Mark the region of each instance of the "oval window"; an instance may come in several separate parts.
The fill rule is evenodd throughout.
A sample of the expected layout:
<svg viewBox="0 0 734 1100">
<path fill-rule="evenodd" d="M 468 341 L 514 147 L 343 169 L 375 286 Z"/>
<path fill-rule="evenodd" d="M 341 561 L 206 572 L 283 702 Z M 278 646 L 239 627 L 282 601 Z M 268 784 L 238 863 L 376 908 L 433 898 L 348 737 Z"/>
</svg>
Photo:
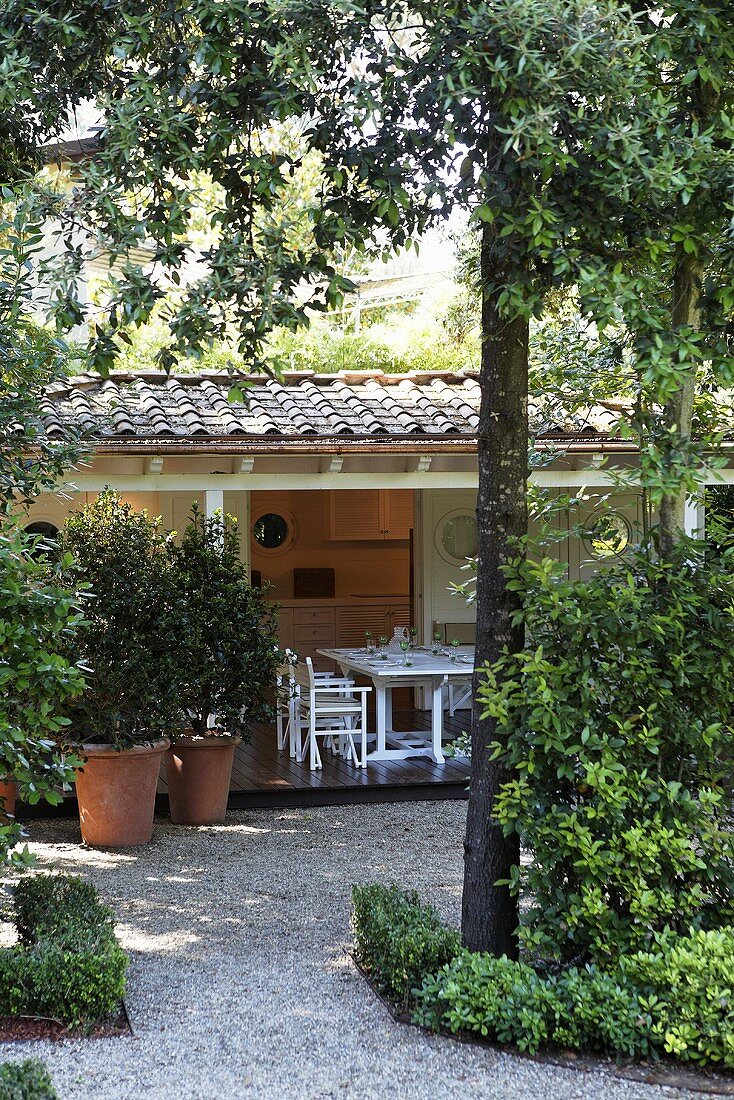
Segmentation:
<svg viewBox="0 0 734 1100">
<path fill-rule="evenodd" d="M 282 547 L 287 541 L 291 533 L 288 521 L 280 514 L 272 512 L 263 514 L 256 519 L 253 525 L 253 537 L 256 543 L 263 549 L 272 550 Z"/>
<path fill-rule="evenodd" d="M 468 558 L 476 557 L 478 549 L 476 518 L 474 514 L 462 511 L 450 513 L 442 519 L 437 531 L 437 547 L 442 557 L 451 563 L 463 562 Z"/>
<path fill-rule="evenodd" d="M 611 512 L 599 517 L 588 527 L 585 542 L 596 558 L 604 559 L 621 556 L 629 545 L 631 536 L 631 528 L 626 518 L 619 513 Z"/>
</svg>

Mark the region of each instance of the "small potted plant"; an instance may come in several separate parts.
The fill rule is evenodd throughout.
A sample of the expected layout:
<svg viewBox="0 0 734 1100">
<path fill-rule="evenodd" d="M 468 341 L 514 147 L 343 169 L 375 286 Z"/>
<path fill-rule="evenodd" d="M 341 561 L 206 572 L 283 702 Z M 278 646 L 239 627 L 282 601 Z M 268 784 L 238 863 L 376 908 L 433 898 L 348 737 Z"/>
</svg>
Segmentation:
<svg viewBox="0 0 734 1100">
<path fill-rule="evenodd" d="M 127 846 L 148 843 L 152 833 L 157 783 L 161 759 L 169 743 L 165 735 L 177 716 L 177 648 L 180 625 L 167 550 L 169 539 L 161 530 L 159 521 L 135 510 L 111 491 L 104 491 L 96 500 L 68 518 L 58 540 L 62 551 L 70 552 L 76 572 L 89 585 L 84 621 L 70 641 L 73 659 L 87 668 L 87 690 L 66 712 L 71 721 L 70 732 L 85 762 L 75 777 L 83 841 L 94 846 Z"/>
<path fill-rule="evenodd" d="M 266 601 L 264 589 L 252 587 L 246 567 L 241 560 L 235 519 L 217 514 L 207 519 L 196 506 L 179 545 L 169 545 L 169 557 L 178 606 L 184 618 L 180 646 L 177 652 L 179 700 L 182 718 L 181 727 L 172 733 L 173 744 L 165 756 L 171 815 L 174 823 L 200 825 L 225 819 L 235 748 L 250 733 L 253 722 L 273 717 L 270 703 L 278 671 L 284 656 L 278 645 L 275 607 Z"/>
</svg>

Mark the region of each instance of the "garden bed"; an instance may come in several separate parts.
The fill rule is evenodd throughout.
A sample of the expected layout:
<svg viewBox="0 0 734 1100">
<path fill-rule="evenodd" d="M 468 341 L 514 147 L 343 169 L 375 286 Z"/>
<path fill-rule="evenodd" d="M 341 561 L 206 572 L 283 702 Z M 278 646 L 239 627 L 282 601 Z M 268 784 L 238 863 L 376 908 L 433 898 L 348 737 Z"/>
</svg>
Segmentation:
<svg viewBox="0 0 734 1100">
<path fill-rule="evenodd" d="M 734 1096 L 734 1074 L 705 1071 L 691 1071 L 663 1063 L 619 1063 L 605 1057 L 580 1054 L 574 1051 L 544 1052 L 529 1054 L 510 1044 L 501 1044 L 480 1038 L 469 1032 L 436 1031 L 416 1023 L 408 1012 L 401 1009 L 384 996 L 354 954 L 349 952 L 350 959 L 372 992 L 386 1009 L 395 1022 L 427 1035 L 437 1035 L 478 1048 L 504 1052 L 537 1064 L 545 1064 L 588 1073 L 604 1072 L 619 1078 L 656 1086 L 673 1088 L 717 1096 Z"/>
<path fill-rule="evenodd" d="M 0 1017 L 0 1043 L 49 1040 L 56 1041 L 85 1038 L 92 1039 L 103 1039 L 119 1037 L 131 1037 L 134 1033 L 123 1001 L 117 1012 L 94 1024 L 72 1026 L 57 1020 L 36 1017 L 14 1016 Z"/>
<path fill-rule="evenodd" d="M 445 925 L 433 906 L 421 903 L 416 892 L 373 883 L 352 887 L 352 922 L 355 938 L 353 961 L 395 1020 L 429 1033 L 513 1053 L 532 1061 L 590 1072 L 600 1069 L 628 1080 L 734 1097 L 734 1049 L 732 1045 L 732 1010 L 729 999 L 733 930 L 693 931 L 687 936 L 660 935 L 646 951 L 626 953 L 612 969 L 590 963 L 549 972 L 524 962 L 463 949 L 458 931 Z"/>
</svg>

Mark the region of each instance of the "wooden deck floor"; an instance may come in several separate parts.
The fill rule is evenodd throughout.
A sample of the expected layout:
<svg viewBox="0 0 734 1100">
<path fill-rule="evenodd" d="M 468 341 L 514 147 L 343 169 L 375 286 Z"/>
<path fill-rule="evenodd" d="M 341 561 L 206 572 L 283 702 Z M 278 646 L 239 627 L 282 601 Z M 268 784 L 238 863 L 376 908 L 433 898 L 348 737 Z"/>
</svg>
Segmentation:
<svg viewBox="0 0 734 1100">
<path fill-rule="evenodd" d="M 252 741 L 239 747 L 235 759 L 229 801 L 230 809 L 266 808 L 448 799 L 464 799 L 468 797 L 469 764 L 468 760 L 448 758 L 441 766 L 423 756 L 399 761 L 368 763 L 366 769 L 358 769 L 326 751 L 322 752 L 323 768 L 312 773 L 307 763 L 299 764 L 277 750 L 274 726 L 262 724 L 256 728 Z M 51 807 L 44 802 L 31 806 L 22 803 L 17 810 L 19 818 L 74 816 L 77 812 L 76 799 L 71 791 L 58 806 Z M 393 721 L 395 730 L 430 730 L 430 714 L 412 710 L 394 713 Z M 445 716 L 446 733 L 449 740 L 468 728 L 469 711 L 458 712 L 452 720 Z M 165 770 L 162 766 L 155 811 L 164 814 L 169 811 Z"/>
<path fill-rule="evenodd" d="M 395 801 L 399 800 L 466 797 L 469 771 L 468 760 L 448 758 L 442 766 L 423 757 L 387 762 L 369 762 L 366 769 L 360 769 L 327 752 L 322 752 L 323 768 L 312 773 L 306 762 L 300 764 L 290 759 L 287 753 L 278 752 L 274 727 L 262 724 L 258 726 L 251 741 L 239 747 L 236 754 L 230 791 L 230 807 L 333 804 L 366 801 Z M 430 716 L 427 712 L 409 711 L 393 715 L 395 729 L 430 729 Z M 446 725 L 449 736 L 456 736 L 466 729 L 469 718 L 468 712 L 458 712 Z M 162 778 L 158 794 L 166 795 L 166 783 Z"/>
</svg>

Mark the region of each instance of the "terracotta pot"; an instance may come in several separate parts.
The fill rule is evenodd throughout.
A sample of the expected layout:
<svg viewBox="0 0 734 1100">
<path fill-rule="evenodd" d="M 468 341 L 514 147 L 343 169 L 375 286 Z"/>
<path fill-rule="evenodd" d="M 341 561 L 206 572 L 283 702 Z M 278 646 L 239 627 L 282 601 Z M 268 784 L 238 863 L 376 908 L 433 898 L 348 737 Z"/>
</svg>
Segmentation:
<svg viewBox="0 0 734 1100">
<path fill-rule="evenodd" d="M 171 817 L 175 824 L 203 825 L 225 820 L 235 749 L 242 742 L 240 737 L 202 737 L 180 739 L 166 754 L 166 769 Z"/>
<path fill-rule="evenodd" d="M 152 834 L 156 791 L 162 757 L 169 745 L 167 739 L 119 751 L 104 745 L 83 745 L 80 754 L 86 758 L 85 766 L 76 772 L 76 788 L 82 836 L 85 843 L 95 847 L 124 847 L 149 843 Z"/>
<path fill-rule="evenodd" d="M 4 801 L 0 810 L 0 820 L 9 816 L 14 816 L 15 811 L 17 788 L 17 783 L 11 779 L 5 778 L 0 781 L 0 798 Z"/>
</svg>

